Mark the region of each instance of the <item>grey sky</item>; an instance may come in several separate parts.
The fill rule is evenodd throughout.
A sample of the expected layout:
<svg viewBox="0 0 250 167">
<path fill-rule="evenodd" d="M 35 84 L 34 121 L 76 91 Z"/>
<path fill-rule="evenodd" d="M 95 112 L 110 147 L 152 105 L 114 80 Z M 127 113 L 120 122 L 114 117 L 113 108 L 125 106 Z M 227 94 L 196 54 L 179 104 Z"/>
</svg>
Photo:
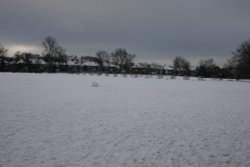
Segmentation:
<svg viewBox="0 0 250 167">
<path fill-rule="evenodd" d="M 241 42 L 250 38 L 250 0 L 0 0 L 0 42 L 12 53 L 17 50 L 26 51 L 41 52 L 41 42 L 46 36 L 50 35 L 56 37 L 62 46 L 67 49 L 67 53 L 82 55 L 93 54 L 99 49 L 103 49 L 110 52 L 119 47 L 126 48 L 128 51 L 137 55 L 137 61 L 160 62 L 163 64 L 170 64 L 175 56 L 180 56 L 188 58 L 194 66 L 200 59 L 209 58 L 214 58 L 220 65 L 232 56 L 231 53 Z"/>
</svg>

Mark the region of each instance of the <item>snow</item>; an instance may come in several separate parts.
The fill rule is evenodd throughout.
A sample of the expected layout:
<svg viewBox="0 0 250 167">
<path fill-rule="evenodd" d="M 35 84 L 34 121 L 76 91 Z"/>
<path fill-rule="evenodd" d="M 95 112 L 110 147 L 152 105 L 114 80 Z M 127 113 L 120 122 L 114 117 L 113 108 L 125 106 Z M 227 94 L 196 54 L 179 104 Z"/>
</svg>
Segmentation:
<svg viewBox="0 0 250 167">
<path fill-rule="evenodd" d="M 74 66 L 81 65 L 76 62 L 77 61 L 70 60 L 68 60 L 67 62 L 67 66 L 68 65 Z"/>
<path fill-rule="evenodd" d="M 43 65 L 48 64 L 43 60 L 38 58 L 35 58 L 31 59 L 31 64 L 38 64 Z"/>
<path fill-rule="evenodd" d="M 98 64 L 94 62 L 86 61 L 88 62 L 86 62 L 82 65 L 89 66 L 98 66 Z"/>
<path fill-rule="evenodd" d="M 24 61 L 23 60 L 19 60 L 16 64 L 24 64 Z"/>
<path fill-rule="evenodd" d="M 184 80 L 178 76 L 176 80 L 142 77 L 135 78 L 130 76 L 126 78 L 119 75 L 115 77 L 111 75 L 106 76 L 63 74 L 44 74 L 0 73 L 0 167 L 7 167 L 61 167 L 65 166 L 76 167 L 147 167 L 179 167 L 224 167 L 246 167 L 250 165 L 250 83 L 246 82 L 205 80 L 207 81 L 199 81 L 195 78 Z M 92 82 L 98 83 L 98 87 L 91 87 Z"/>
</svg>

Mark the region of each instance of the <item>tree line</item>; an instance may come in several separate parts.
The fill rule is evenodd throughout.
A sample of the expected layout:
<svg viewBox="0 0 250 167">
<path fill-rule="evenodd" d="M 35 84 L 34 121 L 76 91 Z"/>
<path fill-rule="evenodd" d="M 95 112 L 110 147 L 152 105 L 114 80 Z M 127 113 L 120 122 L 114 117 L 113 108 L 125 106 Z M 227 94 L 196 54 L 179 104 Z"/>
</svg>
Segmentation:
<svg viewBox="0 0 250 167">
<path fill-rule="evenodd" d="M 175 57 L 171 65 L 167 67 L 156 63 L 152 63 L 140 62 L 136 64 L 134 62 L 136 55 L 129 53 L 126 49 L 120 48 L 116 49 L 111 54 L 104 50 L 100 50 L 96 52 L 95 56 L 86 56 L 68 55 L 65 49 L 61 46 L 56 38 L 48 35 L 42 42 L 43 51 L 41 55 L 37 54 L 22 52 L 16 52 L 12 57 L 6 55 L 8 51 L 4 46 L 0 44 L 0 71 L 3 72 L 9 71 L 14 72 L 86 72 L 93 71 L 91 72 L 122 73 L 136 73 L 145 74 L 174 75 L 208 77 L 221 78 L 250 79 L 250 40 L 244 42 L 231 54 L 233 54 L 232 58 L 228 60 L 222 68 L 218 66 L 213 59 L 209 58 L 210 59 L 201 60 L 196 68 L 192 69 L 189 60 L 179 56 Z M 87 64 L 88 61 L 97 64 L 95 65 Z"/>
</svg>

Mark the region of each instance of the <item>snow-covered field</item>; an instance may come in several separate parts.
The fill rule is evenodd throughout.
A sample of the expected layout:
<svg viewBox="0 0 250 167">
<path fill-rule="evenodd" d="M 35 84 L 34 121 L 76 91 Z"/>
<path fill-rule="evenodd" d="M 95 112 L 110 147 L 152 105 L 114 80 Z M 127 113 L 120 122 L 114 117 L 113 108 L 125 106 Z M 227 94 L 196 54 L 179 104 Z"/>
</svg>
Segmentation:
<svg viewBox="0 0 250 167">
<path fill-rule="evenodd" d="M 115 167 L 198 167 L 250 167 L 250 82 L 224 81 L 213 81 L 209 79 L 205 81 L 198 81 L 195 77 L 184 81 L 181 77 L 174 80 L 141 77 L 137 78 L 128 77 L 98 76 L 67 74 L 22 74 L 0 73 L 0 167 Z M 93 81 L 98 82 L 99 87 L 92 87 Z"/>
</svg>

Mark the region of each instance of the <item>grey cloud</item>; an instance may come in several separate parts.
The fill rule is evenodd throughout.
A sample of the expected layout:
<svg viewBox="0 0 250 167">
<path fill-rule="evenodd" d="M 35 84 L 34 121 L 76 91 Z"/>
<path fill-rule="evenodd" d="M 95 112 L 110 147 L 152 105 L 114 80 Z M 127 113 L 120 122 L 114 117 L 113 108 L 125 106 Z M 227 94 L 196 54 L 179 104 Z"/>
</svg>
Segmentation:
<svg viewBox="0 0 250 167">
<path fill-rule="evenodd" d="M 2 0 L 0 7 L 0 13 L 1 25 L 0 34 L 2 42 L 22 42 L 40 44 L 42 39 L 48 35 L 56 36 L 68 51 L 80 54 L 91 52 L 92 54 L 95 49 L 102 49 L 111 50 L 117 47 L 124 47 L 133 52 L 137 53 L 139 60 L 150 59 L 169 60 L 174 56 L 178 55 L 194 59 L 210 57 L 217 58 L 221 60 L 230 58 L 230 52 L 234 49 L 244 40 L 248 39 L 250 35 L 249 26 L 250 28 L 249 14 L 250 1 L 246 0 L 209 0 L 211 1 L 203 0 L 130 0 L 73 0 L 69 1 L 65 0 L 24 0 L 20 1 L 8 0 Z"/>
</svg>

